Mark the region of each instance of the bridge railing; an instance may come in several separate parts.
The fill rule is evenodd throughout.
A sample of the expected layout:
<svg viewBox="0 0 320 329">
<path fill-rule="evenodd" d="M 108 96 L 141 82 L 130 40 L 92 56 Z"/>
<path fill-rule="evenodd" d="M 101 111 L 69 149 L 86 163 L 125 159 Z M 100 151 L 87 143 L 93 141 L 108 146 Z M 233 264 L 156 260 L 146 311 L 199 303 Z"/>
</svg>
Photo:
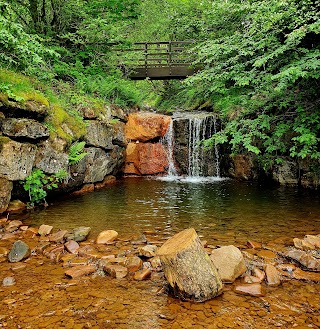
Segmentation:
<svg viewBox="0 0 320 329">
<path fill-rule="evenodd" d="M 148 78 L 153 79 L 181 79 L 193 74 L 195 70 L 191 67 L 193 59 L 192 54 L 188 50 L 193 43 L 192 41 L 160 41 L 156 42 L 135 42 L 131 48 L 124 50 L 127 54 L 126 59 L 123 64 L 128 70 L 128 77 L 135 80 Z"/>
</svg>

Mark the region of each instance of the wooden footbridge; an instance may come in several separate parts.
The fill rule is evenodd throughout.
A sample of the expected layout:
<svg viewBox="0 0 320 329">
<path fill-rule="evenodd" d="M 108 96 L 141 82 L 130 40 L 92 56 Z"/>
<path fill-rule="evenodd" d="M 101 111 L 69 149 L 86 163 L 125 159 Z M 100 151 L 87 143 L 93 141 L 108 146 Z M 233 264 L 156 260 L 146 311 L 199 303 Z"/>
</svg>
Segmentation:
<svg viewBox="0 0 320 329">
<path fill-rule="evenodd" d="M 121 54 L 125 53 L 126 60 L 121 61 L 120 67 L 128 78 L 134 80 L 141 80 L 146 79 L 155 80 L 184 79 L 189 76 L 194 74 L 197 70 L 192 65 L 192 54 L 188 51 L 194 42 L 190 41 L 162 41 L 160 42 L 138 42 L 133 44 L 132 48 L 121 50 Z"/>
</svg>

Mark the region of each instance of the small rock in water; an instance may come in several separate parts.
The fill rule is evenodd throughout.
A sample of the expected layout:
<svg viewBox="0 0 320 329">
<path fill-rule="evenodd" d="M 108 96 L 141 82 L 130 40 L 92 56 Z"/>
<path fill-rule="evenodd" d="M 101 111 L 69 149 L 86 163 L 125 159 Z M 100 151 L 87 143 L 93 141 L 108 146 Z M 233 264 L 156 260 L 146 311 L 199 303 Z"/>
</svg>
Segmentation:
<svg viewBox="0 0 320 329">
<path fill-rule="evenodd" d="M 276 286 L 280 285 L 281 281 L 281 277 L 280 274 L 277 270 L 273 265 L 268 264 L 265 266 L 265 270 L 267 283 L 269 286 Z"/>
<path fill-rule="evenodd" d="M 19 240 L 14 243 L 12 248 L 8 255 L 8 258 L 9 262 L 18 262 L 24 259 L 29 257 L 31 253 L 29 246 L 24 242 L 20 240 Z"/>
<path fill-rule="evenodd" d="M 148 279 L 151 275 L 151 270 L 148 268 L 146 268 L 142 270 L 135 273 L 134 278 L 134 280 L 141 281 Z"/>
<path fill-rule="evenodd" d="M 153 257 L 150 261 L 151 265 L 153 270 L 158 272 L 162 270 L 162 267 L 160 259 L 157 255 L 156 257 Z"/>
<path fill-rule="evenodd" d="M 68 232 L 67 230 L 61 230 L 57 232 L 53 234 L 52 233 L 49 237 L 49 240 L 50 242 L 61 243 L 63 242 L 65 237 Z"/>
<path fill-rule="evenodd" d="M 255 283 L 251 284 L 244 284 L 235 286 L 234 291 L 239 294 L 248 295 L 258 297 L 264 296 L 265 294 L 262 288 L 262 286 L 258 283 Z"/>
<path fill-rule="evenodd" d="M 113 230 L 105 230 L 107 231 L 103 231 L 100 233 L 99 234 L 96 241 L 97 244 L 105 244 L 113 242 L 118 236 L 118 232 L 117 232 Z"/>
<path fill-rule="evenodd" d="M 313 272 L 309 272 L 301 270 L 302 269 L 297 268 L 293 273 L 293 278 L 297 279 L 298 280 L 304 280 L 311 281 L 319 283 L 320 281 L 320 273 Z"/>
<path fill-rule="evenodd" d="M 66 240 L 73 240 L 77 242 L 81 242 L 87 240 L 87 238 L 91 230 L 91 228 L 89 227 L 78 227 L 74 229 L 73 228 L 73 232 L 66 235 Z"/>
<path fill-rule="evenodd" d="M 95 272 L 96 271 L 96 267 L 93 265 L 87 265 L 85 266 L 80 266 L 72 267 L 72 268 L 65 271 L 65 275 L 74 279 L 82 276 L 91 274 Z"/>
<path fill-rule="evenodd" d="M 3 286 L 10 286 L 15 285 L 16 281 L 14 277 L 5 277 L 3 280 Z"/>
<path fill-rule="evenodd" d="M 139 256 L 145 257 L 148 258 L 155 257 L 157 249 L 157 246 L 153 245 L 147 245 L 139 249 Z"/>
<path fill-rule="evenodd" d="M 73 254 L 76 254 L 79 248 L 80 248 L 79 244 L 75 241 L 74 240 L 70 240 L 64 244 L 65 247 L 67 251 Z"/>
<path fill-rule="evenodd" d="M 320 236 L 310 235 L 306 235 L 304 239 L 307 242 L 311 244 L 316 248 L 320 248 Z"/>
<path fill-rule="evenodd" d="M 23 225 L 23 223 L 19 220 L 12 220 L 12 222 L 11 220 L 7 226 L 6 225 L 5 231 L 11 233 L 19 229 L 19 227 Z"/>
<path fill-rule="evenodd" d="M 20 212 L 26 209 L 26 204 L 19 200 L 14 200 L 10 202 L 8 207 L 6 211 L 10 213 L 13 213 Z"/>
<path fill-rule="evenodd" d="M 127 266 L 128 271 L 132 273 L 137 271 L 140 270 L 143 264 L 142 260 L 138 257 L 136 256 L 132 256 L 127 259 L 126 268 Z"/>
<path fill-rule="evenodd" d="M 254 277 L 256 277 L 259 281 L 260 284 L 265 278 L 265 272 L 261 270 L 260 269 L 255 267 L 252 272 L 253 272 Z"/>
<path fill-rule="evenodd" d="M 220 248 L 213 250 L 210 257 L 213 263 L 217 269 L 222 281 L 225 282 L 234 282 L 236 278 L 245 273 L 246 271 L 246 267 L 243 256 L 240 250 L 231 244 L 230 246 L 224 246 Z"/>
<path fill-rule="evenodd" d="M 39 227 L 38 232 L 38 234 L 41 236 L 45 236 L 50 234 L 53 228 L 54 227 L 49 225 L 43 224 Z"/>
<path fill-rule="evenodd" d="M 298 262 L 309 269 L 313 271 L 320 271 L 320 259 L 318 259 L 309 254 L 304 251 L 300 250 L 290 250 L 284 254 L 285 256 L 297 261 Z"/>
<path fill-rule="evenodd" d="M 104 271 L 110 275 L 111 276 L 115 278 L 120 279 L 124 278 L 128 274 L 128 270 L 126 267 L 119 265 L 107 265 L 103 267 Z"/>
</svg>

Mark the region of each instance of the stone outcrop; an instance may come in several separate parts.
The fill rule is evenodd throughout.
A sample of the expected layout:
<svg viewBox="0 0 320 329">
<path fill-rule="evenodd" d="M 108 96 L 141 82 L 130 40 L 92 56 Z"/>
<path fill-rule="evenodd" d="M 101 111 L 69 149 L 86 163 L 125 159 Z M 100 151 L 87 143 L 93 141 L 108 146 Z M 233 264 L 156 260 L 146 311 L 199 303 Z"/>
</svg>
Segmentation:
<svg viewBox="0 0 320 329">
<path fill-rule="evenodd" d="M 5 137 L 0 137 L 0 177 L 5 178 L 11 181 L 19 180 L 23 180 L 31 173 L 35 158 L 37 146 L 27 143 L 21 143 L 17 142 Z"/>
<path fill-rule="evenodd" d="M 111 126 L 106 124 L 106 123 L 96 120 L 86 120 L 87 128 L 87 133 L 85 136 L 85 140 L 87 145 L 89 146 L 98 147 L 102 148 L 106 150 L 111 150 L 113 147 L 112 138 L 113 140 L 113 130 Z"/>
<path fill-rule="evenodd" d="M 64 152 L 59 151 L 55 149 L 54 144 L 48 141 L 47 141 L 39 145 L 36 155 L 34 166 L 40 169 L 44 172 L 48 174 L 54 174 L 62 170 L 67 171 L 68 167 L 68 155 Z"/>
<path fill-rule="evenodd" d="M 49 129 L 44 125 L 35 120 L 31 119 L 25 119 L 9 118 L 1 120 L 0 126 L 2 131 L 3 135 L 13 138 L 18 138 L 22 139 L 23 138 L 28 140 L 30 139 L 34 140 L 41 139 L 45 139 L 49 137 Z"/>
<path fill-rule="evenodd" d="M 164 136 L 168 128 L 170 121 L 171 120 L 169 116 L 146 112 L 140 112 L 128 115 L 128 121 L 125 128 L 126 136 L 128 140 L 144 142 L 150 141 L 154 139 L 160 138 Z"/>
<path fill-rule="evenodd" d="M 11 197 L 11 192 L 13 187 L 13 183 L 10 181 L 4 178 L 0 178 L 0 213 L 3 213 L 7 208 L 9 204 Z"/>
<path fill-rule="evenodd" d="M 127 148 L 126 155 L 126 162 L 124 170 L 124 174 L 149 175 L 153 175 L 163 173 L 165 173 L 168 165 L 168 161 L 166 151 L 161 143 L 129 143 Z"/>
</svg>

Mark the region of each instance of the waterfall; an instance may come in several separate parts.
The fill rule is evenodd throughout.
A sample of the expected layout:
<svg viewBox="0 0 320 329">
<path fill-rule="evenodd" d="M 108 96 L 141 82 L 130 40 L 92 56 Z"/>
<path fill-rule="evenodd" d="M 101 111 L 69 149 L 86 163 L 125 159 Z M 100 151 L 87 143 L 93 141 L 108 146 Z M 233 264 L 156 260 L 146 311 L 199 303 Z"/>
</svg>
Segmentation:
<svg viewBox="0 0 320 329">
<path fill-rule="evenodd" d="M 202 142 L 206 139 L 210 138 L 218 129 L 216 119 L 212 114 L 204 113 L 191 114 L 181 113 L 175 115 L 171 121 L 165 136 L 160 140 L 167 150 L 168 164 L 168 175 L 165 177 L 173 179 L 178 176 L 177 164 L 179 170 L 185 178 L 187 177 L 196 179 L 205 177 L 218 178 L 220 177 L 219 151 L 216 142 L 213 149 L 206 149 Z"/>
<path fill-rule="evenodd" d="M 162 138 L 161 143 L 166 146 L 166 149 L 168 161 L 168 176 L 177 176 L 177 171 L 175 167 L 174 158 L 174 137 L 173 120 L 170 120 L 170 123 L 167 131 L 164 137 Z"/>
</svg>

